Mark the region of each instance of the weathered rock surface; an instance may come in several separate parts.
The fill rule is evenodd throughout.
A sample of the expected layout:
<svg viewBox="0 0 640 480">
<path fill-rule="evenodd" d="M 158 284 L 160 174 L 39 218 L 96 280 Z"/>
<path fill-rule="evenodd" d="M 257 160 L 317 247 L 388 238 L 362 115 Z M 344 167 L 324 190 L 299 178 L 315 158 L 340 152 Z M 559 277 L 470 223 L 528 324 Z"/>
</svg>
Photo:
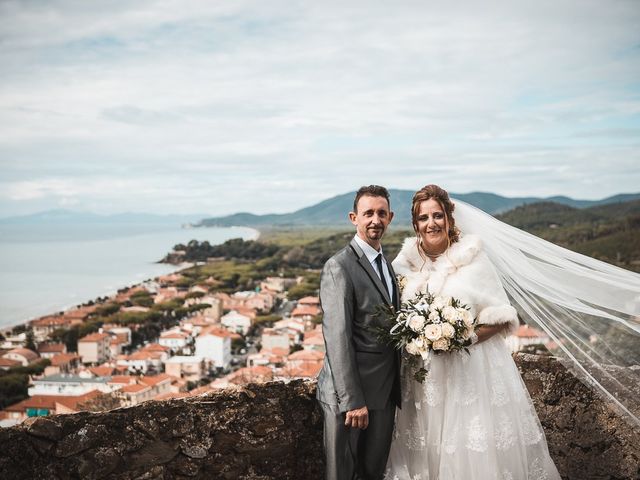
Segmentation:
<svg viewBox="0 0 640 480">
<path fill-rule="evenodd" d="M 315 384 L 296 381 L 288 384 L 278 383 L 251 385 L 242 391 L 226 391 L 195 398 L 144 403 L 138 406 L 101 413 L 82 413 L 32 419 L 19 426 L 0 430 L 0 479 L 236 479 L 259 480 L 284 479 L 319 479 L 323 478 L 322 431 L 321 414 L 314 398 Z M 516 356 L 516 361 L 532 396 L 547 436 L 550 451 L 563 477 L 568 480 L 640 479 L 640 431 L 631 427 L 609 407 L 551 357 L 521 354 Z"/>
<path fill-rule="evenodd" d="M 248 386 L 244 391 L 228 391 L 195 398 L 143 403 L 137 406 L 101 413 L 81 413 L 31 419 L 22 425 L 8 429 L 0 429 L 0 479 L 182 479 L 191 478 L 214 479 L 312 479 L 322 477 L 321 415 L 315 400 L 315 384 L 296 381 L 288 384 L 278 383 Z"/>
<path fill-rule="evenodd" d="M 563 478 L 569 480 L 615 480 L 640 479 L 640 429 L 631 427 L 615 410 L 581 382 L 552 357 L 523 354 L 517 354 L 514 358 L 533 401 L 540 420 L 545 431 L 550 452 Z"/>
</svg>

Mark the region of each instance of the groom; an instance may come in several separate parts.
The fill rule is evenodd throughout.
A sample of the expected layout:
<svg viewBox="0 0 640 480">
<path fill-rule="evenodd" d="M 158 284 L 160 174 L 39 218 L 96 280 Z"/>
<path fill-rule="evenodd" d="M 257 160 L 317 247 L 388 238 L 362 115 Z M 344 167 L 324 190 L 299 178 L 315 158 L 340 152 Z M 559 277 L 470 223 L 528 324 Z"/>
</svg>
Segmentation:
<svg viewBox="0 0 640 480">
<path fill-rule="evenodd" d="M 326 458 L 326 478 L 331 480 L 382 479 L 392 438 L 395 409 L 400 403 L 399 355 L 392 347 L 379 343 L 372 328 L 377 322 L 377 309 L 384 304 L 398 307 L 399 297 L 394 272 L 382 253 L 381 240 L 394 215 L 390 208 L 388 191 L 384 187 L 372 185 L 358 189 L 349 218 L 356 228 L 356 234 L 350 244 L 327 261 L 322 272 L 320 288 L 320 296 L 323 312 L 323 332 L 326 350 L 326 357 L 318 378 L 317 397 L 324 413 L 324 447 Z"/>
</svg>

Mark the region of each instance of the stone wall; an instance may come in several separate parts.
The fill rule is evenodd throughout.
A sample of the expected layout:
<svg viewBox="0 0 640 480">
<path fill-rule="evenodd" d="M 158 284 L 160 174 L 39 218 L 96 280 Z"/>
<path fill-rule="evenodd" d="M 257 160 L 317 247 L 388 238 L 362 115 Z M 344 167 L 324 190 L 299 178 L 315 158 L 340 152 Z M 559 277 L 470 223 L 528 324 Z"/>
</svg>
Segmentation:
<svg viewBox="0 0 640 480">
<path fill-rule="evenodd" d="M 137 406 L 103 413 L 82 413 L 32 419 L 20 426 L 0 430 L 0 479 L 7 479 L 219 479 L 321 479 L 323 471 L 321 435 L 321 416 L 314 398 L 315 384 L 296 381 L 288 384 L 276 383 L 250 386 L 241 391 L 227 391 L 202 397 L 158 402 L 150 401 Z M 535 404 L 546 432 L 551 453 L 563 477 L 571 480 L 640 479 L 640 431 L 628 425 L 551 357 L 519 354 L 516 359 Z"/>
<path fill-rule="evenodd" d="M 515 359 L 535 406 L 539 417 L 545 431 L 550 452 L 563 478 L 571 480 L 617 480 L 640 479 L 640 429 L 631 427 L 615 410 L 569 372 L 553 357 L 523 354 L 516 354 Z"/>
</svg>

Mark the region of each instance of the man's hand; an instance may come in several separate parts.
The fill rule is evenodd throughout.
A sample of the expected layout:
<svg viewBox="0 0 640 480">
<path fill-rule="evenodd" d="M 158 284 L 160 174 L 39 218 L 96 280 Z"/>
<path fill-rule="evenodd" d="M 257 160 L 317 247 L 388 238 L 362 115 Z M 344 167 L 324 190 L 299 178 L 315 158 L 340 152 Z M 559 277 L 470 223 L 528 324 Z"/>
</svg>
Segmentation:
<svg viewBox="0 0 640 480">
<path fill-rule="evenodd" d="M 360 408 L 348 411 L 346 413 L 345 426 L 350 427 L 364 429 L 368 427 L 369 420 L 368 415 L 368 410 L 366 406 Z"/>
</svg>

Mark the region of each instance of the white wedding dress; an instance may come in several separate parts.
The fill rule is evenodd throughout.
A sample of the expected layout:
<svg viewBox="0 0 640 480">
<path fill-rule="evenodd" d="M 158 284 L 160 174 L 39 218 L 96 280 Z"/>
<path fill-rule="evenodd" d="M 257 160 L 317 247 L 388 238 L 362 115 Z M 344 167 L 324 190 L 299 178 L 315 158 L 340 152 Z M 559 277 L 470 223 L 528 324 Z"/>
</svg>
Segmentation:
<svg viewBox="0 0 640 480">
<path fill-rule="evenodd" d="M 423 384 L 416 382 L 409 371 L 403 375 L 402 408 L 397 411 L 395 430 L 385 478 L 392 480 L 557 480 L 561 478 L 549 455 L 545 437 L 530 398 L 502 334 L 498 334 L 486 341 L 470 347 L 470 354 L 459 352 L 432 355 L 427 378 Z M 406 283 L 402 293 L 402 300 L 412 299 L 419 290 L 454 297 L 469 305 L 481 324 L 509 323 L 511 332 L 518 326 L 517 314 L 510 305 L 492 265 L 482 250 L 479 238 L 470 234 L 463 237 L 434 262 L 420 258 L 415 239 L 408 239 L 393 264 L 396 273 L 405 277 Z"/>
</svg>

